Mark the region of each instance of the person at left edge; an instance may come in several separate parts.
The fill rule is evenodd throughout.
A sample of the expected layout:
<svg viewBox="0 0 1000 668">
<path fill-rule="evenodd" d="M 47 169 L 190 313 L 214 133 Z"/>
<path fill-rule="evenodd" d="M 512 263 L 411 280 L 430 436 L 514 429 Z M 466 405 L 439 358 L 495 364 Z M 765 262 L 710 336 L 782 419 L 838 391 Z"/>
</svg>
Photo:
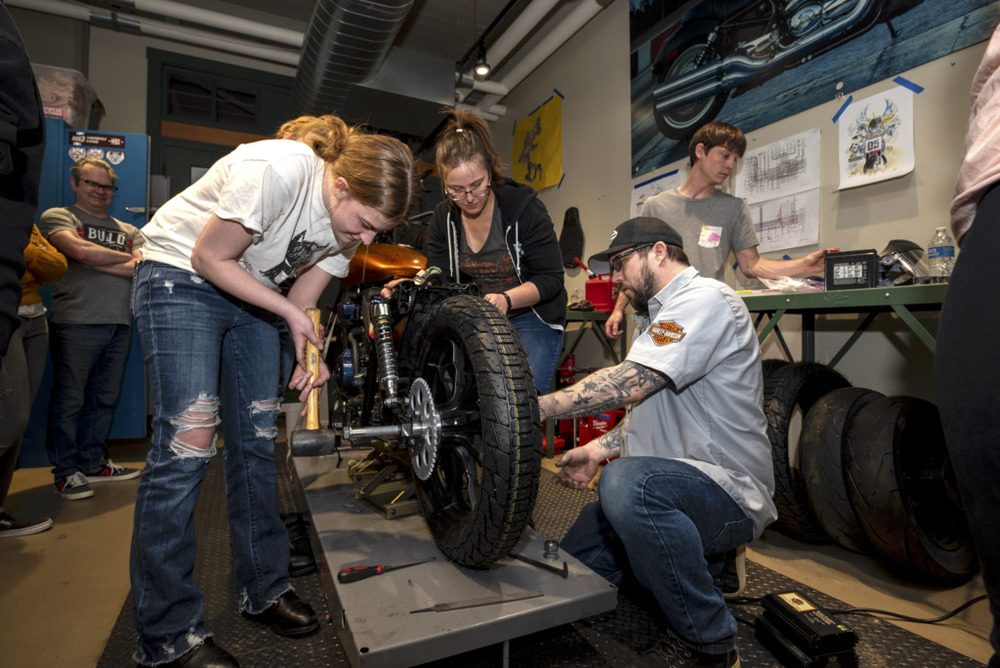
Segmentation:
<svg viewBox="0 0 1000 668">
<path fill-rule="evenodd" d="M 279 512 L 274 444 L 280 407 L 280 320 L 286 322 L 297 360 L 289 386 L 303 398 L 330 377 L 324 364 L 315 378 L 306 370 L 306 341 L 323 347 L 307 313 L 333 276 L 345 276 L 355 248 L 404 220 L 417 190 L 413 156 L 399 140 L 362 132 L 331 116 L 299 118 L 277 132 L 280 138 L 244 144 L 214 164 L 202 178 L 162 206 L 145 229 L 144 261 L 136 272 L 132 306 L 145 357 L 154 415 L 152 445 L 137 493 L 130 565 L 138 645 L 134 660 L 143 665 L 238 665 L 205 628 L 202 595 L 192 576 L 197 551 L 192 520 L 197 493 L 211 458 L 216 454 L 216 426 L 222 424 L 232 567 L 242 614 L 285 636 L 304 636 L 320 626 L 314 610 L 296 595 L 289 580 L 289 537 Z M 293 280 L 286 297 L 274 288 Z"/>
<path fill-rule="evenodd" d="M 72 164 L 70 184 L 76 196 L 73 206 L 48 209 L 42 214 L 38 226 L 49 242 L 67 257 L 69 266 L 65 278 L 54 284 L 50 339 L 54 383 L 48 408 L 46 451 L 53 468 L 56 492 L 64 499 L 77 500 L 94 496 L 89 483 L 126 480 L 137 477 L 140 471 L 115 465 L 106 455 L 106 438 L 110 430 L 115 404 L 119 395 L 131 337 L 131 321 L 128 305 L 133 273 L 143 241 L 138 228 L 108 215 L 116 187 L 117 174 L 107 162 L 98 158 L 84 158 Z"/>
</svg>

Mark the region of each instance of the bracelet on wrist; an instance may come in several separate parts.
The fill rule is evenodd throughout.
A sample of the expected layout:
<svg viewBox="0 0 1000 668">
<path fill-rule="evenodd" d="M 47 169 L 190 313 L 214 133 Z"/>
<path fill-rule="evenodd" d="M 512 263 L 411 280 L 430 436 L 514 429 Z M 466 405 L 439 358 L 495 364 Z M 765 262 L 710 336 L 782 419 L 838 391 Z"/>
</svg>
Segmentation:
<svg viewBox="0 0 1000 668">
<path fill-rule="evenodd" d="M 502 294 L 506 301 L 507 307 L 507 312 L 509 313 L 512 309 L 512 302 L 510 296 L 505 292 L 500 293 Z"/>
</svg>

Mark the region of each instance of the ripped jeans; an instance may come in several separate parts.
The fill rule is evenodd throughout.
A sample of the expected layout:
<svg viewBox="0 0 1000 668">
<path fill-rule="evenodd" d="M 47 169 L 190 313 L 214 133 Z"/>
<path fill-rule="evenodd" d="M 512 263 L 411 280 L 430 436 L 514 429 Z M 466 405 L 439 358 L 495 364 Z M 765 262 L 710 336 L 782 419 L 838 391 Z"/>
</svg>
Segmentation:
<svg viewBox="0 0 1000 668">
<path fill-rule="evenodd" d="M 189 271 L 153 262 L 142 262 L 133 281 L 132 310 L 145 357 L 153 409 L 152 444 L 137 492 L 130 564 L 135 619 L 139 637 L 135 661 L 151 666 L 176 659 L 211 635 L 204 628 L 202 595 L 192 576 L 196 553 L 193 514 L 198 492 L 211 457 L 216 454 L 215 433 L 221 417 L 231 559 L 242 611 L 259 614 L 291 587 L 288 576 L 289 544 L 286 528 L 279 514 L 274 444 L 279 406 L 279 317 L 233 298 Z"/>
</svg>

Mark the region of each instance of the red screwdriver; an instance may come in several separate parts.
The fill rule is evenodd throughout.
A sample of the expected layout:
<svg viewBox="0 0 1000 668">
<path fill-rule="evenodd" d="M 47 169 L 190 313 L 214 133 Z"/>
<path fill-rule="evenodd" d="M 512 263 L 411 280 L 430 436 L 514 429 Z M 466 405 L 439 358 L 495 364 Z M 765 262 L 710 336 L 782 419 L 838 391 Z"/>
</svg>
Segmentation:
<svg viewBox="0 0 1000 668">
<path fill-rule="evenodd" d="M 349 583 L 387 572 L 432 561 L 436 557 L 431 557 L 425 559 L 413 561 L 390 565 L 371 565 L 350 567 L 342 569 L 337 575 L 338 582 L 343 583 Z"/>
</svg>

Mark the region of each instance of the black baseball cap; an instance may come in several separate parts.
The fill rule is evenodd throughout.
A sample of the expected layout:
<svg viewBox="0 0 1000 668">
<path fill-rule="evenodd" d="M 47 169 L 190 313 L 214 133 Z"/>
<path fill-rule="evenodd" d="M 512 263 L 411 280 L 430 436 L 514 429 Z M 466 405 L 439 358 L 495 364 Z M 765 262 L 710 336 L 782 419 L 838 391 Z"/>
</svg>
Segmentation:
<svg viewBox="0 0 1000 668">
<path fill-rule="evenodd" d="M 589 265 L 592 272 L 599 274 L 610 273 L 609 258 L 630 248 L 647 243 L 651 244 L 661 241 L 667 244 L 683 248 L 683 243 L 680 235 L 669 225 L 661 219 L 649 217 L 637 217 L 626 221 L 617 226 L 611 235 L 609 249 L 590 256 Z"/>
</svg>

